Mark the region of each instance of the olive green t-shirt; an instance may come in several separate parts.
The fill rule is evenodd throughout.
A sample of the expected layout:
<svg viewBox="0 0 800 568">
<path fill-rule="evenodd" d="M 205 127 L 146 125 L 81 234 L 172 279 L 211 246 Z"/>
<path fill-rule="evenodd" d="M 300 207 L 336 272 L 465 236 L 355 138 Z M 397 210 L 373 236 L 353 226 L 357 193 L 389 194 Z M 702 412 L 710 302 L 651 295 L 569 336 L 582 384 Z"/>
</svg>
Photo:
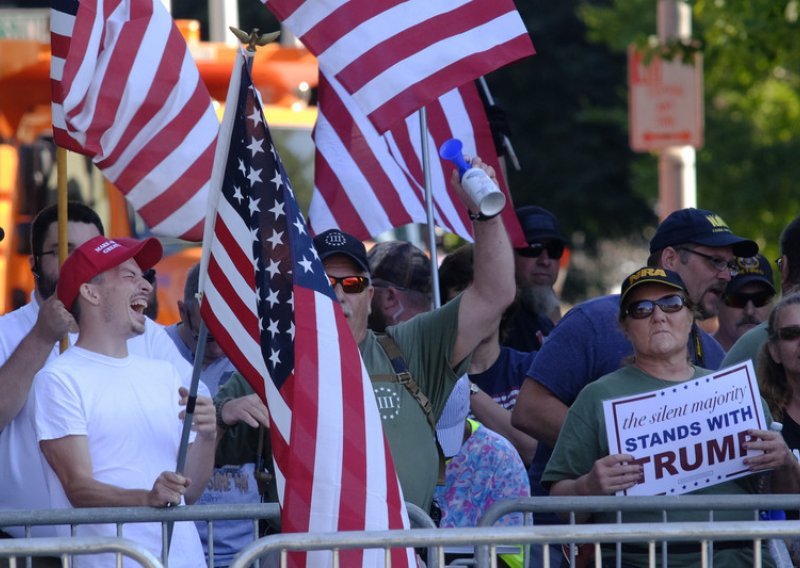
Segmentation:
<svg viewBox="0 0 800 568">
<path fill-rule="evenodd" d="M 439 458 L 433 431 L 423 410 L 407 389 L 395 381 L 373 381 L 373 388 L 384 428 L 405 499 L 427 511 L 430 507 L 439 471 Z M 399 346 L 413 379 L 432 404 L 434 419 L 438 419 L 457 379 L 468 370 L 469 358 L 457 363 L 455 369 L 450 366 L 450 357 L 457 337 L 460 296 L 435 311 L 425 313 L 385 330 Z M 369 375 L 395 375 L 391 362 L 371 330 L 358 346 Z"/>
</svg>

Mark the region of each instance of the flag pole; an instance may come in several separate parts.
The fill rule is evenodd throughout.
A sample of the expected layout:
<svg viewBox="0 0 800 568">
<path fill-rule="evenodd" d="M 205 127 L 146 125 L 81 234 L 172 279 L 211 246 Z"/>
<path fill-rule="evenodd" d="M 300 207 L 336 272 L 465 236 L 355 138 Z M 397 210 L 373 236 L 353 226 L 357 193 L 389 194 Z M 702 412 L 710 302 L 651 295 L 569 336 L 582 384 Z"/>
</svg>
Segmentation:
<svg viewBox="0 0 800 568">
<path fill-rule="evenodd" d="M 430 170 L 430 163 L 427 124 L 427 117 L 426 110 L 423 106 L 419 111 L 422 162 L 424 181 L 428 244 L 430 255 L 430 261 L 432 292 L 432 305 L 434 309 L 440 307 L 439 284 L 437 256 L 435 228 L 433 214 L 433 203 L 432 188 Z"/>
<path fill-rule="evenodd" d="M 513 166 L 516 171 L 520 171 L 521 167 L 519 161 L 509 138 L 504 133 L 503 138 L 503 145 Z M 495 102 L 484 76 L 480 76 L 479 79 L 479 84 L 489 106 L 495 106 Z"/>
<path fill-rule="evenodd" d="M 62 266 L 68 254 L 68 236 L 67 232 L 68 224 L 67 163 L 67 150 L 57 145 L 56 150 L 57 178 L 57 223 L 58 245 L 58 259 L 59 267 Z M 60 352 L 62 353 L 69 347 L 69 339 L 66 333 L 60 340 L 59 344 Z M 32 254 L 37 254 L 37 251 L 32 251 Z"/>
</svg>

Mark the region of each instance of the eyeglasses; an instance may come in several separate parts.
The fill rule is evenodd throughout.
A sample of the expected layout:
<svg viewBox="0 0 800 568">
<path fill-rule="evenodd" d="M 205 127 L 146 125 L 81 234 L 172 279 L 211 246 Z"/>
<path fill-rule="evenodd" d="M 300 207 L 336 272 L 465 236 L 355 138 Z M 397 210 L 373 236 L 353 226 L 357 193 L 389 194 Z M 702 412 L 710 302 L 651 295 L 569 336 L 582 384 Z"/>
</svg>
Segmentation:
<svg viewBox="0 0 800 568">
<path fill-rule="evenodd" d="M 623 311 L 623 316 L 635 319 L 645 319 L 651 316 L 654 312 L 656 305 L 660 308 L 663 313 L 675 313 L 679 311 L 686 305 L 686 301 L 684 297 L 677 294 L 673 294 L 661 298 L 657 300 L 641 300 L 630 303 Z"/>
<path fill-rule="evenodd" d="M 783 263 L 783 256 L 781 256 L 774 261 L 779 271 L 783 270 L 782 269 Z"/>
<path fill-rule="evenodd" d="M 58 247 L 48 251 L 43 251 L 36 254 L 35 256 L 39 256 L 39 257 L 51 255 L 55 256 L 57 258 L 59 254 Z M 67 255 L 69 256 L 74 251 L 76 247 L 70 244 L 67 249 Z"/>
<path fill-rule="evenodd" d="M 335 288 L 337 284 L 341 285 L 343 291 L 347 294 L 357 294 L 363 292 L 369 285 L 369 278 L 362 276 L 350 276 L 342 277 L 328 276 L 331 286 Z"/>
<path fill-rule="evenodd" d="M 749 293 L 742 293 L 731 295 L 732 296 L 726 295 L 723 297 L 723 301 L 726 306 L 740 309 L 746 307 L 748 302 L 752 302 L 754 307 L 759 308 L 768 304 L 772 299 L 774 295 L 771 291 L 763 291 L 761 292 Z"/>
<path fill-rule="evenodd" d="M 156 273 L 154 268 L 150 268 L 142 273 L 142 276 L 148 283 L 152 285 L 155 283 L 156 277 Z"/>
<path fill-rule="evenodd" d="M 546 243 L 531 243 L 528 247 L 515 249 L 516 253 L 523 257 L 530 258 L 538 258 L 545 251 L 547 251 L 548 257 L 552 259 L 560 259 L 563 255 L 566 246 L 562 243 L 557 241 Z"/>
<path fill-rule="evenodd" d="M 681 248 L 678 250 L 689 252 L 706 259 L 718 273 L 727 270 L 730 274 L 732 278 L 739 274 L 739 267 L 736 260 L 729 260 L 719 257 L 705 254 L 690 248 Z"/>
<path fill-rule="evenodd" d="M 796 325 L 792 325 L 777 329 L 777 336 L 779 340 L 786 341 L 790 341 L 797 340 L 800 336 L 800 326 Z"/>
<path fill-rule="evenodd" d="M 186 317 L 186 323 L 188 327 L 190 333 L 195 342 L 197 342 L 199 338 L 199 326 L 195 327 L 192 320 L 194 319 L 191 314 L 191 310 L 187 308 Z M 206 344 L 211 343 L 216 341 L 209 330 L 206 337 Z"/>
</svg>

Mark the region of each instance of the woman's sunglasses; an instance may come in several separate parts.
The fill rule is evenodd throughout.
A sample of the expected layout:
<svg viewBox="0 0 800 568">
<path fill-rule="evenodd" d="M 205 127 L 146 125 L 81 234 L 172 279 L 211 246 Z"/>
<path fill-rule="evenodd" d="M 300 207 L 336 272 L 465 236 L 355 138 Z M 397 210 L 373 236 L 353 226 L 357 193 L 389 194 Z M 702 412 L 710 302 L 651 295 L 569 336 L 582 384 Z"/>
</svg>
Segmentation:
<svg viewBox="0 0 800 568">
<path fill-rule="evenodd" d="M 362 276 L 352 276 L 340 277 L 328 276 L 331 285 L 334 289 L 337 283 L 342 286 L 342 290 L 347 294 L 357 294 L 362 292 L 369 286 L 369 278 Z"/>
<path fill-rule="evenodd" d="M 657 305 L 663 313 L 675 313 L 679 311 L 686 305 L 686 301 L 684 297 L 678 294 L 663 297 L 657 300 L 643 300 L 632 302 L 625 308 L 623 312 L 624 316 L 634 319 L 643 319 L 651 317 Z"/>
<path fill-rule="evenodd" d="M 796 325 L 792 325 L 777 329 L 777 337 L 781 340 L 786 341 L 790 341 L 797 340 L 800 336 L 800 326 Z"/>
<path fill-rule="evenodd" d="M 735 294 L 730 296 L 726 295 L 723 297 L 723 301 L 726 306 L 736 308 L 744 308 L 750 300 L 757 309 L 766 305 L 772 300 L 774 293 L 768 291 L 764 291 L 749 294 L 745 293 Z"/>
<path fill-rule="evenodd" d="M 544 243 L 534 243 L 525 248 L 514 249 L 518 255 L 528 258 L 538 258 L 546 250 L 549 258 L 554 259 L 560 259 L 563 255 L 565 247 L 563 243 L 555 241 L 554 242 Z"/>
</svg>

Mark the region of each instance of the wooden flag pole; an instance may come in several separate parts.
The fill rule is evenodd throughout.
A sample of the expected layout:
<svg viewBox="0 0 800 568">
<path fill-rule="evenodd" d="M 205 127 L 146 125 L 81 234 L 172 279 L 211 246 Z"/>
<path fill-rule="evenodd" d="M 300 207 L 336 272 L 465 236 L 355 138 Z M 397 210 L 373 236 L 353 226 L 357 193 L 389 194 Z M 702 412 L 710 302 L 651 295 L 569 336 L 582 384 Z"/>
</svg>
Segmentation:
<svg viewBox="0 0 800 568">
<path fill-rule="evenodd" d="M 58 256 L 59 268 L 62 266 L 68 254 L 68 205 L 67 182 L 67 149 L 58 146 L 56 149 L 57 173 L 57 223 L 58 245 Z M 68 334 L 61 338 L 59 346 L 62 353 L 68 348 L 69 344 Z M 35 254 L 38 251 L 31 251 Z"/>
</svg>

